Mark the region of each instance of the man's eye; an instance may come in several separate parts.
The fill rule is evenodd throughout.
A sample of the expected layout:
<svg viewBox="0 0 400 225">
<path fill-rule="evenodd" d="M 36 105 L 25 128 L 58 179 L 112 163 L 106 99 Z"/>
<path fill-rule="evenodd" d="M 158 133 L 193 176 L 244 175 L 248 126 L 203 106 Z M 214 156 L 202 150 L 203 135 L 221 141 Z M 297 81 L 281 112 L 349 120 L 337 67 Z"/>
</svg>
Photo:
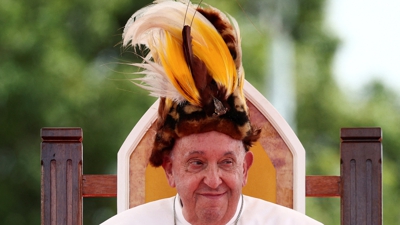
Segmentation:
<svg viewBox="0 0 400 225">
<path fill-rule="evenodd" d="M 188 161 L 187 166 L 187 170 L 190 172 L 195 172 L 201 170 L 204 166 L 205 163 L 203 161 L 195 159 L 196 160 L 192 160 Z"/>
<path fill-rule="evenodd" d="M 234 161 L 230 159 L 225 159 L 227 160 L 223 160 L 220 164 L 224 166 L 233 166 L 234 162 Z"/>
<path fill-rule="evenodd" d="M 190 164 L 195 166 L 199 166 L 204 164 L 202 161 L 198 160 L 193 160 L 195 161 L 191 161 Z"/>
</svg>

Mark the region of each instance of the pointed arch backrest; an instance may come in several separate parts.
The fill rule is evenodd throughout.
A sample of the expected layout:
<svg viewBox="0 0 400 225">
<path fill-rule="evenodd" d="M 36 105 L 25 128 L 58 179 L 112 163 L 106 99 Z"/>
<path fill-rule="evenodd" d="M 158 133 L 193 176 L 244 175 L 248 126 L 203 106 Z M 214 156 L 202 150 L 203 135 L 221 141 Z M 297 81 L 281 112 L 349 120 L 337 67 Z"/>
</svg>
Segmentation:
<svg viewBox="0 0 400 225">
<path fill-rule="evenodd" d="M 276 110 L 251 84 L 246 81 L 244 90 L 250 112 L 250 118 L 253 125 L 262 128 L 261 138 L 252 150 L 255 155 L 255 163 L 249 173 L 249 181 L 243 191 L 246 194 L 268 200 L 304 213 L 305 209 L 305 150 L 291 128 Z M 155 199 L 174 195 L 175 190 L 168 187 L 166 179 L 161 168 L 154 169 L 147 166 L 155 134 L 155 122 L 157 118 L 157 109 L 159 103 L 158 99 L 149 109 L 132 130 L 118 152 L 118 168 L 117 207 L 119 212 Z M 145 192 L 158 192 L 155 197 Z"/>
</svg>

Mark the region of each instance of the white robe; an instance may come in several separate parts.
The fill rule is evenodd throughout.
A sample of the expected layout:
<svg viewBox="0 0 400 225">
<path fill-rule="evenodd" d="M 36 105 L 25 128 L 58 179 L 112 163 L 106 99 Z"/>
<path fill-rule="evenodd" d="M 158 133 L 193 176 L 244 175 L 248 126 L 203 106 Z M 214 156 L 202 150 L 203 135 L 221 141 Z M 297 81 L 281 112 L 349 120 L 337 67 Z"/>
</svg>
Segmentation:
<svg viewBox="0 0 400 225">
<path fill-rule="evenodd" d="M 173 204 L 175 204 L 176 216 L 176 225 L 190 225 L 183 216 L 179 196 L 177 195 L 174 203 L 174 197 L 163 199 L 138 206 L 120 213 L 112 217 L 100 225 L 169 225 L 174 225 L 174 219 Z M 255 198 L 247 196 L 244 196 L 243 201 L 243 209 L 237 224 L 240 225 L 321 225 L 321 223 L 316 221 L 305 215 L 296 211 L 279 205 Z M 231 220 L 226 225 L 233 225 L 239 213 L 241 204 L 241 199 L 240 201 L 235 214 Z"/>
</svg>

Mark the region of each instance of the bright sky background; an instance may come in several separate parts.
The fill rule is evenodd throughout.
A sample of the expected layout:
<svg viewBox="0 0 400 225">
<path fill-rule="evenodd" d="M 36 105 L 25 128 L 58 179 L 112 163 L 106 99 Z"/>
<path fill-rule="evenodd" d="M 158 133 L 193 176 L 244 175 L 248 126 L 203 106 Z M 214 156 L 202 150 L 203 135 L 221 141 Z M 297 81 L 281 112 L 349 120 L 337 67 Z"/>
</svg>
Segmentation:
<svg viewBox="0 0 400 225">
<path fill-rule="evenodd" d="M 370 81 L 374 79 L 382 79 L 386 85 L 400 93 L 400 0 L 328 0 L 327 5 L 327 23 L 342 41 L 335 58 L 333 66 L 333 73 L 341 87 L 357 91 Z"/>
</svg>

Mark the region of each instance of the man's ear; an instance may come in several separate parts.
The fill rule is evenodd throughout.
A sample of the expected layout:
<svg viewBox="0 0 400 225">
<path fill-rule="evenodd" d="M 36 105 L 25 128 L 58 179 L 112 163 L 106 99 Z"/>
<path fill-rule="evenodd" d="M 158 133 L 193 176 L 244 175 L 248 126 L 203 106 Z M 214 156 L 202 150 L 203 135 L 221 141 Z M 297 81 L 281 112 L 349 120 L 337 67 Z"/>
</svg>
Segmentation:
<svg viewBox="0 0 400 225">
<path fill-rule="evenodd" d="M 163 162 L 162 166 L 165 172 L 169 185 L 174 188 L 175 186 L 175 182 L 172 170 L 172 161 L 170 156 L 165 156 L 163 160 Z"/>
<path fill-rule="evenodd" d="M 250 168 L 253 163 L 253 157 L 254 157 L 252 152 L 250 151 L 249 151 L 245 153 L 245 155 L 243 163 L 243 181 L 242 186 L 245 186 L 247 184 L 248 172 Z"/>
</svg>

